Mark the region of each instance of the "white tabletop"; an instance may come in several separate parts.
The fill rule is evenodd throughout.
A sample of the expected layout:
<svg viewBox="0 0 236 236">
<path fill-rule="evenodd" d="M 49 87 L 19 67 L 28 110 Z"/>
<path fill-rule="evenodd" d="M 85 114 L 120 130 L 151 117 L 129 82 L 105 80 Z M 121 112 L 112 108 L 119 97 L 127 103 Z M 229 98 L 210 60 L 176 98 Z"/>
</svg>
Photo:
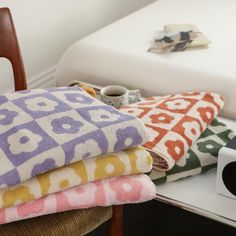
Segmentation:
<svg viewBox="0 0 236 236">
<path fill-rule="evenodd" d="M 216 170 L 200 175 L 191 177 L 174 182 L 160 185 L 157 185 L 157 199 L 187 210 L 194 212 L 201 215 L 221 222 L 236 227 L 236 200 L 220 195 L 216 193 Z M 228 127 L 236 131 L 236 122 L 228 121 L 230 120 L 220 119 L 225 123 L 229 126 Z"/>
</svg>

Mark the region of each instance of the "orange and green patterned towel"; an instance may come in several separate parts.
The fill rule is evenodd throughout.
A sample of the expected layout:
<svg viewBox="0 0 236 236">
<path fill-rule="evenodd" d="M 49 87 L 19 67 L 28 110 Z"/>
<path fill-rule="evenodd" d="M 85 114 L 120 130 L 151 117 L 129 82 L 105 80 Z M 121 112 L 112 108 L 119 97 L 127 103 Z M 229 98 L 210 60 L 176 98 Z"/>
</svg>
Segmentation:
<svg viewBox="0 0 236 236">
<path fill-rule="evenodd" d="M 121 108 L 121 111 L 132 116 L 140 118 L 147 127 L 150 137 L 148 141 L 143 146 L 148 149 L 155 160 L 157 168 L 162 171 L 166 171 L 172 169 L 177 161 L 179 161 L 187 152 L 217 115 L 224 105 L 223 98 L 219 95 L 214 93 L 198 92 L 193 92 L 189 93 L 186 93 L 161 97 L 153 97 L 137 103 Z"/>
<path fill-rule="evenodd" d="M 32 178 L 22 183 L 10 188 L 0 190 L 0 208 L 4 208 L 11 207 L 37 199 L 43 196 L 61 191 L 71 187 L 94 181 L 118 176 L 150 172 L 152 168 L 152 158 L 148 152 L 142 147 L 137 146 L 126 150 L 80 161 L 42 174 Z"/>
<path fill-rule="evenodd" d="M 155 167 L 155 160 L 154 165 L 152 172 L 150 176 L 155 184 L 159 184 L 167 182 L 172 182 L 184 178 L 191 176 L 197 175 L 205 172 L 211 169 L 216 168 L 217 164 L 217 159 L 219 150 L 229 142 L 235 135 L 233 131 L 227 128 L 225 124 L 215 119 L 211 124 L 200 137 L 193 145 L 184 157 L 177 161 L 175 166 L 170 170 L 165 172 L 156 170 Z"/>
</svg>

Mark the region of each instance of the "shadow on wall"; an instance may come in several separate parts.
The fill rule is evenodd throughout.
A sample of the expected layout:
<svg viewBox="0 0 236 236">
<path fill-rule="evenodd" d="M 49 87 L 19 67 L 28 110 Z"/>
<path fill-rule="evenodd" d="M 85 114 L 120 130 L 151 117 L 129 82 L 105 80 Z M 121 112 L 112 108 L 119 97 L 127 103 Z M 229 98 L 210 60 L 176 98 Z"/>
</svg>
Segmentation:
<svg viewBox="0 0 236 236">
<path fill-rule="evenodd" d="M 43 0 L 39 1 L 23 0 L 19 1 L 5 0 L 1 0 L 0 7 L 8 6 L 11 10 L 23 56 L 28 81 L 35 80 L 44 79 L 44 73 L 48 75 L 48 71 L 54 71 L 52 70 L 56 65 L 61 55 L 70 45 L 79 39 L 112 22 L 140 8 L 149 3 L 153 2 L 155 0 L 75 0 L 71 1 L 61 0 L 53 1 Z M 10 89 L 10 85 L 6 81 L 10 79 L 10 74 L 4 68 L 4 75 L 1 71 L 1 77 L 6 78 L 3 83 L 1 80 L 1 92 L 6 89 Z"/>
<path fill-rule="evenodd" d="M 14 79 L 13 74 L 12 67 L 10 63 L 7 59 L 3 58 L 0 58 L 0 94 L 4 92 L 9 92 L 14 91 Z M 6 75 L 8 76 L 5 76 Z"/>
</svg>

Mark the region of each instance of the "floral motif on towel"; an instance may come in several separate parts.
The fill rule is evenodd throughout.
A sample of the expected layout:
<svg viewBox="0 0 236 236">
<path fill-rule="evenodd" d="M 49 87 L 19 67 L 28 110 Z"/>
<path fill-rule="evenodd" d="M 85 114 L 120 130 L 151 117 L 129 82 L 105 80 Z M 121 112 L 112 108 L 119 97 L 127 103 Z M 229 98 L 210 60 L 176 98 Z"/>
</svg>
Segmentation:
<svg viewBox="0 0 236 236">
<path fill-rule="evenodd" d="M 38 163 L 33 169 L 32 175 L 37 175 L 37 176 L 15 186 L 4 189 L 0 189 L 0 208 L 12 207 L 24 203 L 40 198 L 46 195 L 50 194 L 89 182 L 113 177 L 133 174 L 146 173 L 150 172 L 152 168 L 152 158 L 148 152 L 142 147 L 138 146 L 121 151 L 116 153 L 112 153 L 80 161 L 58 168 L 56 168 L 54 159 L 50 158 L 45 160 L 41 163 Z M 45 172 L 48 168 L 53 170 Z M 92 153 L 94 150 L 90 150 Z"/>
<path fill-rule="evenodd" d="M 70 88 L 57 88 L 28 90 L 6 94 L 0 96 L 0 160 L 1 164 L 0 173 L 0 189 L 17 184 L 43 172 L 84 159 L 87 159 L 98 155 L 120 150 L 144 143 L 147 139 L 146 133 L 145 129 L 139 120 L 129 115 L 124 114 L 114 108 L 103 103 L 92 97 L 80 88 L 68 87 Z M 132 131 L 130 136 L 123 144 L 117 136 L 121 129 L 127 129 Z"/>
<path fill-rule="evenodd" d="M 155 186 L 152 182 L 146 175 L 141 174 L 139 175 L 125 176 L 98 181 L 75 187 L 53 194 L 48 195 L 44 197 L 34 201 L 14 207 L 4 209 L 0 209 L 0 224 L 3 224 L 11 222 L 58 212 L 66 211 L 75 209 L 92 208 L 90 207 L 103 206 L 118 205 L 130 203 L 137 203 L 147 201 L 156 197 L 156 190 Z"/>
<path fill-rule="evenodd" d="M 126 114 L 134 115 L 142 120 L 148 129 L 150 134 L 150 138 L 144 146 L 153 153 L 158 156 L 161 164 L 159 169 L 163 171 L 172 169 L 178 159 L 181 159 L 188 150 L 204 131 L 207 127 L 217 115 L 222 108 L 224 103 L 222 97 L 219 95 L 214 93 L 196 92 L 189 92 L 191 93 L 186 93 L 160 97 L 153 97 L 149 98 L 144 101 L 120 108 L 120 110 Z"/>
<path fill-rule="evenodd" d="M 220 122 L 215 118 L 213 121 L 202 134 L 199 138 L 182 158 L 176 162 L 176 165 L 170 170 L 165 172 L 156 170 L 156 165 L 158 165 L 158 161 L 154 158 L 154 164 L 152 172 L 150 176 L 156 184 L 167 182 L 172 182 L 184 178 L 191 176 L 197 175 L 203 173 L 216 167 L 217 163 L 217 159 L 219 151 L 223 146 L 227 145 L 228 142 L 235 137 L 235 133 L 227 127 L 224 123 Z"/>
<path fill-rule="evenodd" d="M 12 123 L 14 119 L 18 114 L 17 112 L 8 110 L 9 109 L 4 109 L 0 110 L 0 125 L 8 125 Z"/>
</svg>

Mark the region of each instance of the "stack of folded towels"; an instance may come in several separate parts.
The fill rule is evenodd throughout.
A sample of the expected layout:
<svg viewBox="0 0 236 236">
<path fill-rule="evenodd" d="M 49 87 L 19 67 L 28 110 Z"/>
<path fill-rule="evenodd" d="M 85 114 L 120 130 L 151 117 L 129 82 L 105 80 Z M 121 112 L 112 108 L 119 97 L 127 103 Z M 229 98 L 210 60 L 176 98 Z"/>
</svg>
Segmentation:
<svg viewBox="0 0 236 236">
<path fill-rule="evenodd" d="M 150 177 L 156 184 L 174 181 L 182 178 L 199 174 L 216 167 L 218 154 L 219 150 L 229 142 L 234 136 L 233 131 L 227 128 L 225 124 L 216 119 L 217 115 L 223 107 L 223 98 L 219 95 L 214 93 L 200 92 L 190 92 L 186 93 L 160 97 L 152 97 L 140 102 L 123 107 L 120 109 L 124 114 L 128 114 L 140 118 L 147 127 L 150 136 L 149 141 L 143 145 L 152 154 L 154 165 Z"/>
<path fill-rule="evenodd" d="M 111 107 L 104 104 L 93 98 L 81 89 L 74 87 L 69 88 L 60 88 L 29 90 L 7 94 L 0 97 L 0 212 L 0 224 L 62 211 L 118 204 L 143 202 L 154 198 L 156 192 L 155 187 L 149 177 L 143 174 L 152 171 L 152 159 L 150 155 L 141 145 L 147 142 L 147 130 L 140 120 L 132 116 L 124 114 Z"/>
</svg>

